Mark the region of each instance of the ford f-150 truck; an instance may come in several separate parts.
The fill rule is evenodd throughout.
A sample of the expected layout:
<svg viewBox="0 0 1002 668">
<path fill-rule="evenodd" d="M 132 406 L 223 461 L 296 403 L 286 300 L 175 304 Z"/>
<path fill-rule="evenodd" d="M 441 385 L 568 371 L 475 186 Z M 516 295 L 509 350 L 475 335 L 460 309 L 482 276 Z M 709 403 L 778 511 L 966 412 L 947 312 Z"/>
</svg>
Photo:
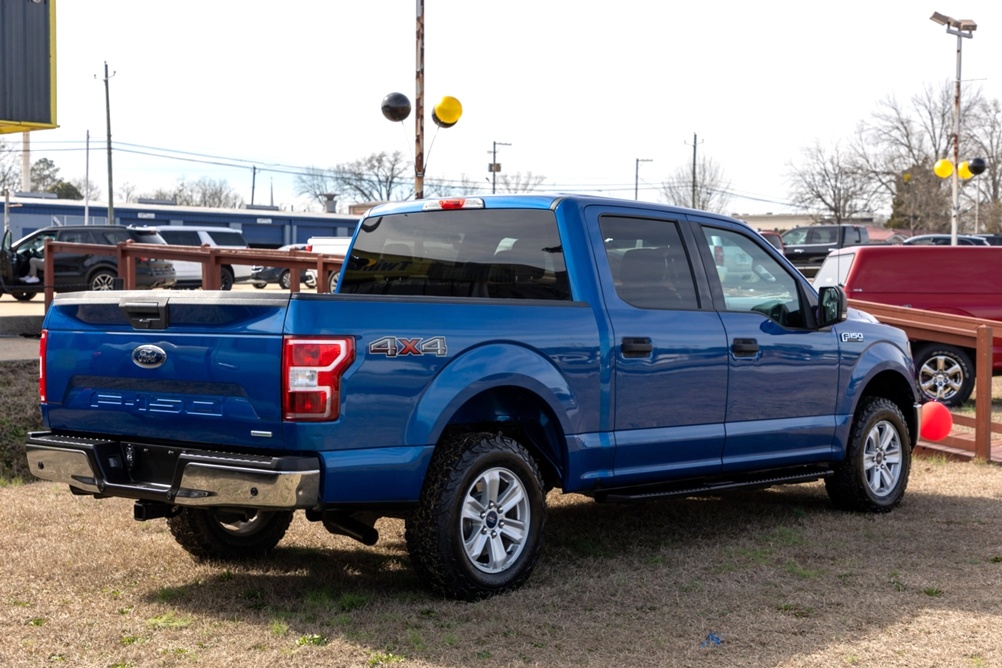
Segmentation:
<svg viewBox="0 0 1002 668">
<path fill-rule="evenodd" d="M 406 542 L 415 571 L 438 594 L 471 601 L 521 586 L 529 577 L 543 544 L 547 492 L 580 493 L 608 503 L 718 493 L 722 490 L 822 480 L 835 507 L 883 513 L 898 504 L 904 493 L 920 419 L 906 335 L 848 307 L 838 285 L 815 290 L 773 247 L 740 221 L 714 214 L 632 201 L 565 195 L 524 195 L 415 201 L 377 206 L 359 223 L 335 294 L 136 291 L 59 295 L 46 315 L 41 344 L 41 406 L 46 430 L 27 437 L 27 458 L 35 476 L 67 484 L 74 493 L 133 499 L 136 520 L 165 518 L 176 541 L 196 557 L 234 558 L 275 548 L 298 510 L 330 531 L 373 545 L 378 517 L 404 518 Z M 749 271 L 725 271 L 720 246 L 741 249 Z"/>
</svg>

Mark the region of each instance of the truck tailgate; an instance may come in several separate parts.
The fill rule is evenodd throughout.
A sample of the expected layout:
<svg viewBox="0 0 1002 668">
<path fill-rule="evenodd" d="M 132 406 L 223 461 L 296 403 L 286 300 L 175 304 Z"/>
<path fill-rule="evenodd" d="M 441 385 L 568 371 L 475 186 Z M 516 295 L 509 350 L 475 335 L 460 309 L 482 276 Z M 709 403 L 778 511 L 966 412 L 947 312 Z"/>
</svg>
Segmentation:
<svg viewBox="0 0 1002 668">
<path fill-rule="evenodd" d="M 57 298 L 46 315 L 45 392 L 42 404 L 43 419 L 52 431 L 116 435 L 153 441 L 180 441 L 213 445 L 259 445 L 263 448 L 280 448 L 284 445 L 281 424 L 281 369 L 283 328 L 289 297 L 287 293 L 263 293 L 134 291 L 107 293 L 75 293 Z"/>
</svg>

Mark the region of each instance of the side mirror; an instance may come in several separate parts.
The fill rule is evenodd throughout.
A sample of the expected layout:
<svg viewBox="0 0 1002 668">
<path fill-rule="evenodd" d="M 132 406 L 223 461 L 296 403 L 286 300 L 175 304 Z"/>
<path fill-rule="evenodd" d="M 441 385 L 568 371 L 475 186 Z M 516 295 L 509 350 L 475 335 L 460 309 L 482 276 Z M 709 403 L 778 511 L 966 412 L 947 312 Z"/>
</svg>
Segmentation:
<svg viewBox="0 0 1002 668">
<path fill-rule="evenodd" d="M 818 325 L 819 329 L 829 327 L 847 320 L 847 298 L 843 289 L 838 286 L 825 286 L 820 288 L 819 292 Z"/>
</svg>

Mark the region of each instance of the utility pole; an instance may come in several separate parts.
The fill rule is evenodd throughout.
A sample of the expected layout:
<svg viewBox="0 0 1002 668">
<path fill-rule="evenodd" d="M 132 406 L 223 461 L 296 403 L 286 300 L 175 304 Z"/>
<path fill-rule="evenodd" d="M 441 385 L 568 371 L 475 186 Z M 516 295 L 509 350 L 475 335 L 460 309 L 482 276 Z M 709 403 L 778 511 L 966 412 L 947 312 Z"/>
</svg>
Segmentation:
<svg viewBox="0 0 1002 668">
<path fill-rule="evenodd" d="M 89 167 L 89 145 L 90 143 L 89 128 L 86 132 L 85 157 L 85 188 L 84 197 L 84 225 L 89 225 L 89 204 L 90 194 Z"/>
<path fill-rule="evenodd" d="M 635 179 L 635 200 L 638 200 L 639 184 L 639 164 L 642 162 L 650 162 L 654 160 L 650 159 L 644 159 L 636 158 Z"/>
<path fill-rule="evenodd" d="M 254 206 L 255 202 L 256 178 L 256 174 L 257 170 L 256 165 L 252 165 L 252 186 L 251 205 Z"/>
<path fill-rule="evenodd" d="M 697 203 L 697 146 L 699 142 L 697 142 L 697 135 L 694 131 L 693 138 L 692 181 L 692 185 L 691 208 L 695 209 L 698 208 Z"/>
<path fill-rule="evenodd" d="M 107 61 L 104 62 L 104 79 L 106 103 L 107 137 L 107 160 L 108 182 L 108 215 L 107 224 L 111 225 L 115 224 L 114 209 L 114 200 L 112 158 L 112 142 L 110 112 L 110 102 L 109 79 L 117 73 L 114 72 L 109 76 Z"/>
<path fill-rule="evenodd" d="M 508 143 L 493 141 L 492 162 L 489 166 L 489 170 L 492 174 L 492 194 L 496 194 L 496 174 L 501 171 L 501 167 L 497 160 L 497 146 L 512 146 Z"/>
<path fill-rule="evenodd" d="M 415 156 L 414 160 L 415 174 L 415 199 L 419 200 L 424 198 L 423 182 L 424 176 L 424 154 L 423 145 L 424 121 L 424 0 L 416 0 L 416 72 L 415 81 L 416 85 L 415 104 Z"/>
<path fill-rule="evenodd" d="M 23 192 L 31 192 L 31 187 L 30 168 L 31 164 L 30 157 L 30 133 L 26 131 L 22 133 L 22 161 L 21 188 Z"/>
</svg>

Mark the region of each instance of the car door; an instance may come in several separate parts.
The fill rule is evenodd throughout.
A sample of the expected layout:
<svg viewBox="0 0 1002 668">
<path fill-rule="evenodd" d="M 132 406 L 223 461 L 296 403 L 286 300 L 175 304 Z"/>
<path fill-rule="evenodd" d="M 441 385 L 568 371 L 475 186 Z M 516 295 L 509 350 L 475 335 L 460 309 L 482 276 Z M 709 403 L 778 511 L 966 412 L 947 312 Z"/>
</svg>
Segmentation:
<svg viewBox="0 0 1002 668">
<path fill-rule="evenodd" d="M 715 474 L 720 470 L 724 441 L 725 400 L 727 389 L 727 351 L 723 325 L 710 303 L 707 282 L 697 282 L 693 276 L 691 245 L 687 249 L 678 220 L 606 213 L 598 219 L 602 240 L 597 240 L 599 272 L 606 278 L 602 287 L 615 344 L 612 376 L 613 420 L 616 444 L 614 485 L 664 481 L 673 478 Z"/>
<path fill-rule="evenodd" d="M 835 411 L 839 369 L 839 344 L 834 331 L 813 328 L 816 299 L 791 268 L 773 256 L 753 232 L 736 226 L 731 228 L 703 223 L 697 236 L 703 241 L 700 251 L 706 266 L 719 266 L 713 250 L 721 245 L 738 247 L 750 257 L 750 272 L 709 271 L 714 301 L 726 333 L 729 374 L 725 418 L 727 434 L 722 468 L 725 472 L 797 465 L 830 460 L 835 430 Z"/>
</svg>

